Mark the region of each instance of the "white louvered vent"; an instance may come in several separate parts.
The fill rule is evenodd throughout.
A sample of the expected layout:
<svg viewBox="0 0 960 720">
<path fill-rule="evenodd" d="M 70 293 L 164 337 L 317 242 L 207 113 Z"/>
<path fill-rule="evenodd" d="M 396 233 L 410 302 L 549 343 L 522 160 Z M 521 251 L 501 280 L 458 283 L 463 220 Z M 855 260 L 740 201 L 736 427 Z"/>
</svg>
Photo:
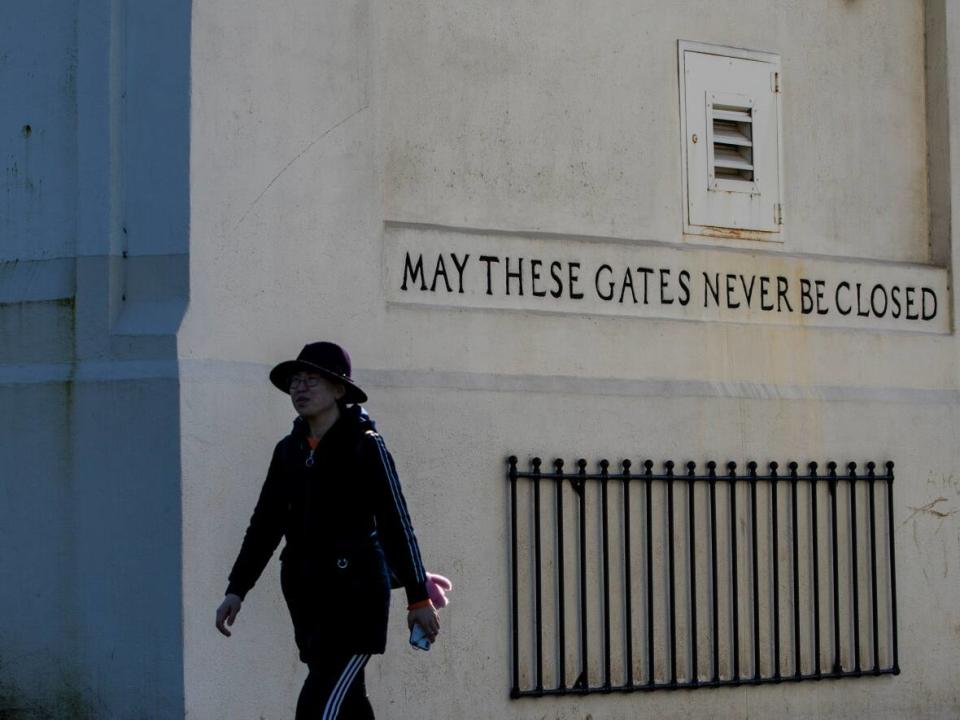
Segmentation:
<svg viewBox="0 0 960 720">
<path fill-rule="evenodd" d="M 781 82 L 780 58 L 776 54 L 684 41 L 679 41 L 681 120 L 684 159 L 685 233 L 742 239 L 783 241 L 781 193 L 782 179 L 780 112 Z"/>
<path fill-rule="evenodd" d="M 712 154 L 711 178 L 754 182 L 754 161 L 752 107 L 712 103 L 710 107 L 712 136 L 710 145 Z"/>
</svg>

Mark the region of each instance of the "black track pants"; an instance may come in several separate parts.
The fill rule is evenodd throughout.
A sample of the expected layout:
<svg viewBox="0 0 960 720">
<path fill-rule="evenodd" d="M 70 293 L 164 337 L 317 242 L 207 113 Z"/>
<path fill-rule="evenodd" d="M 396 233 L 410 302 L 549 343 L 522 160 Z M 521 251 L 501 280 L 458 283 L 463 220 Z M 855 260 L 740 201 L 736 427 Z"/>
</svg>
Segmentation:
<svg viewBox="0 0 960 720">
<path fill-rule="evenodd" d="M 374 713 L 366 695 L 364 679 L 364 668 L 371 655 L 340 656 L 308 663 L 309 673 L 300 694 L 296 711 L 296 720 L 374 720 Z"/>
</svg>

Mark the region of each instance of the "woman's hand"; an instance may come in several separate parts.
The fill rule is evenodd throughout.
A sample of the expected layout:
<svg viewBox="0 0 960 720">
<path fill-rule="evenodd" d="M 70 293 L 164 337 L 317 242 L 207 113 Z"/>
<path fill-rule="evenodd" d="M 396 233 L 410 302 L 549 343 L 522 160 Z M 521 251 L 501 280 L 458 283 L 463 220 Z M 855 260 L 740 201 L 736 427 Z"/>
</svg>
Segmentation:
<svg viewBox="0 0 960 720">
<path fill-rule="evenodd" d="M 407 619 L 409 629 L 413 628 L 414 623 L 419 624 L 426 634 L 431 643 L 435 641 L 440 627 L 438 614 L 432 603 L 409 611 Z"/>
<path fill-rule="evenodd" d="M 227 594 L 216 612 L 216 628 L 224 635 L 228 637 L 232 635 L 225 625 L 232 626 L 241 608 L 242 602 L 240 597 L 234 594 Z"/>
</svg>

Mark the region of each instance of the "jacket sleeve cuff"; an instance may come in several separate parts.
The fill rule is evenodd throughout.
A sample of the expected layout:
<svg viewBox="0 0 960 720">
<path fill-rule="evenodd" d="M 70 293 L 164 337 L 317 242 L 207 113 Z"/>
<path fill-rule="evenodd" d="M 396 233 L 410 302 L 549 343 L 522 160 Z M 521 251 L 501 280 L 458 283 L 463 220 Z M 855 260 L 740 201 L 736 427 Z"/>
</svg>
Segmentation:
<svg viewBox="0 0 960 720">
<path fill-rule="evenodd" d="M 406 592 L 408 606 L 429 598 L 429 594 L 425 582 L 422 582 L 406 586 L 405 590 Z"/>
<path fill-rule="evenodd" d="M 225 594 L 226 595 L 232 594 L 237 596 L 243 601 L 249 589 L 242 589 L 240 586 L 233 583 L 230 583 L 227 588 Z"/>
</svg>

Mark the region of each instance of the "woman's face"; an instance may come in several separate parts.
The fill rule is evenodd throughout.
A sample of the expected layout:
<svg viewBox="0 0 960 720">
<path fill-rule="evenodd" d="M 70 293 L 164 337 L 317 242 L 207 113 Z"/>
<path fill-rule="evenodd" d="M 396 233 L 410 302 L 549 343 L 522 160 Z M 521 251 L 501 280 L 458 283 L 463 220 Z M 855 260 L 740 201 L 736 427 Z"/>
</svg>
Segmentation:
<svg viewBox="0 0 960 720">
<path fill-rule="evenodd" d="M 305 417 L 322 415 L 331 410 L 345 393 L 345 387 L 341 384 L 332 382 L 323 376 L 318 374 L 305 372 L 299 372 L 291 376 L 290 389 L 290 397 L 295 409 L 299 415 Z"/>
</svg>

